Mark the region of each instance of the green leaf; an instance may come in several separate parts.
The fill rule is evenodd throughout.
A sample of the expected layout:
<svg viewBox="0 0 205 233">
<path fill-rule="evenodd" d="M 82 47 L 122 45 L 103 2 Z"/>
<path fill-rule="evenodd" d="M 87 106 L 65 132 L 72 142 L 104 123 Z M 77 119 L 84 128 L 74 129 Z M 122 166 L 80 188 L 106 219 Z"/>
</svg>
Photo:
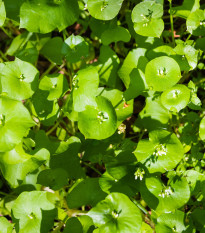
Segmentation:
<svg viewBox="0 0 205 233">
<path fill-rule="evenodd" d="M 28 133 L 29 128 L 35 125 L 35 124 L 30 115 L 28 111 L 23 105 L 21 102 L 14 100 L 4 96 L 0 96 L 0 136 L 1 134 L 0 141 L 0 152 L 5 152 L 13 149 L 16 145 L 20 143 L 23 137 L 27 135 Z"/>
<path fill-rule="evenodd" d="M 54 205 L 49 201 L 49 193 L 41 191 L 33 191 L 29 192 L 25 192 L 21 193 L 15 201 L 12 207 L 12 209 L 13 219 L 16 224 L 15 226 L 17 230 L 17 232 L 22 233 L 26 232 L 33 233 L 48 233 L 51 228 L 52 228 L 57 212 Z"/>
<path fill-rule="evenodd" d="M 167 128 L 170 117 L 169 111 L 161 104 L 160 96 L 151 96 L 146 98 L 146 104 L 144 108 L 139 114 L 139 116 L 135 123 L 136 126 L 140 128 L 146 129 L 149 131 L 159 129 L 165 129 Z"/>
<path fill-rule="evenodd" d="M 44 186 L 49 187 L 53 190 L 58 190 L 60 189 L 68 183 L 68 176 L 67 172 L 64 169 L 58 168 L 54 169 L 47 169 L 40 172 L 37 178 L 37 184 L 40 184 Z"/>
<path fill-rule="evenodd" d="M 185 216 L 184 212 L 177 210 L 176 212 L 172 213 L 168 213 L 160 215 L 157 219 L 156 232 L 159 233 L 163 233 L 180 232 L 185 232 L 186 230 L 185 224 L 184 222 Z"/>
<path fill-rule="evenodd" d="M 4 1 L 4 2 L 6 10 L 6 14 L 9 19 L 12 19 L 16 21 L 19 21 L 19 14 L 20 8 L 22 4 L 25 0 L 21 0 L 17 1 L 13 0 L 8 0 Z"/>
<path fill-rule="evenodd" d="M 141 186 L 141 193 L 142 197 L 147 204 L 151 209 L 155 210 L 158 215 L 172 211 L 173 211 L 185 205 L 188 201 L 190 197 L 190 190 L 187 182 L 185 178 L 175 177 L 171 180 L 169 180 L 168 184 L 165 186 L 159 178 L 155 177 L 150 177 L 145 179 L 145 184 Z"/>
<path fill-rule="evenodd" d="M 81 144 L 79 138 L 73 136 L 71 137 L 70 137 L 66 143 L 66 150 L 64 151 L 62 151 L 58 148 L 51 157 L 50 160 L 50 168 L 53 169 L 59 168 L 60 169 L 64 169 L 68 174 L 68 178 L 73 179 L 77 179 L 81 178 L 85 176 L 84 172 L 80 164 L 80 160 L 78 156 L 78 154 Z"/>
<path fill-rule="evenodd" d="M 0 25 L 1 27 L 4 23 L 6 18 L 6 12 L 4 2 L 1 1 L 3 0 L 0 0 Z"/>
<path fill-rule="evenodd" d="M 200 231 L 201 233 L 203 229 L 204 231 L 204 226 L 205 210 L 203 209 L 197 208 L 192 212 L 191 216 L 194 222 L 194 224 L 196 227 L 196 229 Z"/>
<path fill-rule="evenodd" d="M 13 228 L 13 224 L 12 224 L 4 217 L 0 217 L 0 225 L 1 233 L 12 233 Z"/>
<path fill-rule="evenodd" d="M 189 14 L 189 15 L 186 22 L 187 28 L 187 29 L 192 35 L 199 36 L 205 36 L 205 10 L 199 10 L 199 9 L 195 11 Z"/>
<path fill-rule="evenodd" d="M 99 227 L 99 233 L 104 233 L 102 232 L 111 233 L 116 232 L 114 233 L 126 232 L 133 233 L 140 232 L 141 227 L 142 223 L 142 219 L 140 211 L 135 205 L 135 204 L 131 202 L 129 198 L 125 195 L 120 193 L 111 193 L 111 194 L 107 196 L 104 200 L 100 202 L 93 208 L 88 212 L 88 214 L 93 220 L 94 224 L 98 227 Z"/>
<path fill-rule="evenodd" d="M 102 45 L 100 49 L 100 55 L 98 60 L 99 61 L 93 64 L 98 70 L 100 80 L 100 84 L 103 85 L 105 85 L 109 87 L 114 88 L 118 87 L 119 85 L 120 80 L 119 79 L 117 73 L 120 63 L 120 61 L 118 57 L 114 51 L 108 46 L 106 46 Z"/>
<path fill-rule="evenodd" d="M 146 67 L 145 74 L 146 81 L 150 88 L 151 89 L 155 91 L 163 91 L 173 86 L 180 80 L 181 76 L 180 68 L 178 64 L 174 59 L 167 56 L 162 56 L 154 59 L 149 62 L 148 63 Z"/>
<path fill-rule="evenodd" d="M 115 42 L 115 43 L 119 41 L 128 42 L 130 41 L 131 37 L 130 33 L 129 32 L 126 28 L 119 26 L 117 26 L 113 28 L 110 28 L 104 31 L 101 36 L 102 43 L 105 45 L 109 45 L 110 43 Z"/>
<path fill-rule="evenodd" d="M 90 67 L 83 69 L 80 70 L 73 78 L 72 85 L 73 83 L 73 101 L 74 111 L 79 112 L 86 110 L 86 107 L 89 106 L 97 107 L 97 104 L 95 99 L 97 94 L 97 91 L 99 83 L 99 79 L 97 69 L 94 67 L 90 66 Z"/>
<path fill-rule="evenodd" d="M 55 38 L 51 38 L 43 47 L 40 52 L 43 55 L 48 59 L 53 62 L 57 64 L 57 65 L 61 65 L 62 63 L 63 56 L 61 52 L 63 44 L 63 41 L 61 37 L 53 37 Z"/>
<path fill-rule="evenodd" d="M 181 84 L 178 84 L 174 86 L 167 90 L 162 93 L 161 98 L 162 105 L 171 111 L 178 112 L 182 109 L 186 107 L 190 100 L 190 89 L 188 89 L 185 85 Z"/>
<path fill-rule="evenodd" d="M 37 88 L 38 84 L 39 73 L 37 69 L 32 65 L 29 63 L 20 60 L 20 59 L 16 58 L 15 61 L 2 63 L 1 72 L 0 76 L 2 88 L 2 92 L 5 92 L 10 97 L 17 100 L 22 100 L 30 98 L 33 95 Z"/>
<path fill-rule="evenodd" d="M 58 117 L 59 111 L 59 107 L 57 99 L 53 100 L 55 101 L 48 100 L 49 92 L 47 91 L 42 90 L 38 89 L 34 94 L 32 98 L 32 102 L 29 103 L 29 107 L 30 107 L 33 114 L 36 117 L 40 120 L 42 124 L 48 126 L 53 125 L 56 120 Z M 56 87 L 56 94 L 55 91 L 49 96 L 53 97 L 52 94 L 56 95 L 58 92 Z"/>
<path fill-rule="evenodd" d="M 123 96 L 123 92 L 120 91 L 116 89 L 101 89 L 98 91 L 101 91 L 100 95 L 107 98 L 107 99 L 111 101 L 112 104 L 115 109 L 115 110 L 117 117 L 117 121 L 118 121 L 117 125 L 119 125 L 126 119 L 132 115 L 133 111 L 133 100 L 131 100 L 127 102 L 125 101 Z"/>
<path fill-rule="evenodd" d="M 89 47 L 88 43 L 84 40 L 84 38 L 80 36 L 76 36 L 72 34 L 72 35 L 67 38 L 64 42 L 62 46 L 62 53 L 65 57 L 68 62 L 75 63 L 79 61 L 84 59 L 85 58 L 89 55 Z"/>
<path fill-rule="evenodd" d="M 68 195 L 67 198 L 67 203 L 70 209 L 71 208 L 78 208 L 85 205 L 85 206 L 88 205 L 94 206 L 100 201 L 104 199 L 106 195 L 101 189 L 99 185 L 99 179 L 97 178 L 87 178 L 79 183 Z"/>
<path fill-rule="evenodd" d="M 136 79 L 134 78 L 136 74 L 137 73 L 136 68 L 140 70 L 144 73 L 146 65 L 147 65 L 148 59 L 145 57 L 146 49 L 141 48 L 137 48 L 129 52 L 123 63 L 123 64 L 119 70 L 118 73 L 124 84 L 127 89 L 129 88 L 129 86 L 136 82 Z M 143 88 L 139 88 L 139 92 L 141 93 L 141 89 Z M 140 83 L 139 79 L 138 81 L 137 79 L 138 83 Z M 137 92 L 137 88 L 135 91 Z M 143 80 L 142 76 L 141 79 Z M 138 72 L 140 72 L 139 70 Z M 142 80 L 141 82 L 143 82 Z M 140 84 L 139 85 L 140 87 Z"/>
<path fill-rule="evenodd" d="M 61 97 L 68 91 L 69 87 L 68 83 L 64 75 L 59 73 L 57 74 L 47 75 L 43 77 L 40 81 L 39 85 L 39 89 L 45 91 L 49 93 L 47 98 L 50 102 L 50 100 L 55 100 Z"/>
<path fill-rule="evenodd" d="M 154 1 L 145 1 L 140 3 L 135 6 L 132 12 L 132 20 L 134 24 L 134 28 L 135 32 L 142 36 L 159 37 L 164 29 L 164 23 L 162 19 L 159 17 L 162 17 L 163 13 L 163 5 L 159 4 Z"/>
<path fill-rule="evenodd" d="M 199 130 L 199 135 L 202 141 L 205 141 L 205 117 L 203 117 L 200 123 Z"/>
<path fill-rule="evenodd" d="M 120 10 L 121 6 L 123 2 L 123 0 L 88 0 L 87 5 L 87 7 L 91 16 L 97 19 L 102 20 L 110 20 L 114 18 L 118 13 Z"/>
<path fill-rule="evenodd" d="M 163 173 L 164 172 L 168 170 L 170 170 L 176 167 L 176 166 L 180 161 L 183 157 L 184 153 L 183 147 L 176 135 L 167 131 L 163 130 L 158 130 L 150 132 L 149 136 L 149 140 L 145 139 L 140 141 L 138 144 L 137 148 L 134 152 L 135 155 L 138 161 L 145 164 L 148 169 L 150 173 L 159 172 Z"/>
<path fill-rule="evenodd" d="M 187 18 L 190 14 L 190 13 L 195 11 L 196 10 L 200 8 L 200 0 L 184 0 L 182 5 L 180 6 L 172 7 L 172 9 L 174 13 L 174 15 L 184 18 Z"/>
<path fill-rule="evenodd" d="M 85 111 L 79 113 L 78 118 L 78 126 L 80 130 L 86 138 L 97 139 L 99 140 L 107 138 L 113 135 L 117 127 L 117 118 L 116 113 L 110 101 L 104 97 L 100 96 L 99 95 L 96 99 L 97 107 L 88 106 Z"/>
<path fill-rule="evenodd" d="M 29 32 L 46 33 L 53 31 L 56 27 L 60 31 L 73 24 L 78 19 L 79 11 L 78 2 L 75 0 L 48 0 L 50 1 L 44 0 L 30 0 L 25 2 L 21 5 L 20 12 L 20 28 L 26 28 Z"/>
<path fill-rule="evenodd" d="M 25 152 L 22 146 L 24 145 L 20 144 L 13 149 L 13 150 L 6 152 L 0 152 L 0 166 L 2 173 L 4 177 L 9 183 L 12 187 L 18 187 L 22 182 L 26 176 L 27 174 L 32 172 L 38 168 L 49 159 L 49 152 L 45 149 L 43 148 L 38 151 L 36 151 L 34 155 L 31 155 Z"/>
<path fill-rule="evenodd" d="M 71 218 L 69 218 L 63 231 L 63 233 L 83 233 L 83 228 L 81 222 L 77 219 L 79 218 L 73 217 Z"/>
</svg>

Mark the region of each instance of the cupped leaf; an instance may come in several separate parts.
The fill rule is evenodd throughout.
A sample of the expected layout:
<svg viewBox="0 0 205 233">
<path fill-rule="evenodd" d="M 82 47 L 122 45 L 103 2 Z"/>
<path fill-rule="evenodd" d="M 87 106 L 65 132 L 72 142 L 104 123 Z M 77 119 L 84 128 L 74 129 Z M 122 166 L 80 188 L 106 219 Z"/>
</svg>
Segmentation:
<svg viewBox="0 0 205 233">
<path fill-rule="evenodd" d="M 120 10 L 121 6 L 123 2 L 123 0 L 88 0 L 87 5 L 87 7 L 92 17 L 93 17 L 100 20 L 110 20 L 114 18 L 118 13 Z"/>
<path fill-rule="evenodd" d="M 72 218 L 69 218 L 63 231 L 63 233 L 84 233 L 83 230 L 83 228 L 81 222 L 77 219 L 79 218 L 74 217 L 70 217 Z"/>
<path fill-rule="evenodd" d="M 0 136 L 1 134 L 0 141 L 0 152 L 5 152 L 13 149 L 16 145 L 20 143 L 23 137 L 27 135 L 28 133 L 29 128 L 35 125 L 35 124 L 31 117 L 29 112 L 28 111 L 21 102 L 14 100 L 4 96 L 0 96 Z"/>
<path fill-rule="evenodd" d="M 52 31 L 57 28 L 60 31 L 73 24 L 77 20 L 79 15 L 79 11 L 78 2 L 75 0 L 30 0 L 25 2 L 21 5 L 20 12 L 20 27 L 25 28 L 29 31 L 32 32 L 47 33 Z"/>
<path fill-rule="evenodd" d="M 199 135 L 201 139 L 201 140 L 205 141 L 205 117 L 203 117 L 200 123 L 199 130 Z"/>
<path fill-rule="evenodd" d="M 129 198 L 125 195 L 120 193 L 111 193 L 104 200 L 100 202 L 93 208 L 88 212 L 88 214 L 93 220 L 94 224 L 98 227 L 99 227 L 99 233 L 107 232 L 108 233 L 113 233 L 113 232 L 117 233 L 126 232 L 133 233 L 140 232 L 141 227 L 142 223 L 142 219 L 140 211 L 135 205 L 135 204 L 131 202 Z"/>
<path fill-rule="evenodd" d="M 110 100 L 112 104 L 115 109 L 117 117 L 118 125 L 120 124 L 126 119 L 132 115 L 133 111 L 133 100 L 131 100 L 127 102 L 125 101 L 123 96 L 123 92 L 120 91 L 116 89 L 102 89 L 100 88 L 101 96 L 105 97 Z"/>
<path fill-rule="evenodd" d="M 134 28 L 135 32 L 142 36 L 159 37 L 160 37 L 161 34 L 164 28 L 164 23 L 162 19 L 159 17 L 162 17 L 163 13 L 163 5 L 159 4 L 154 1 L 146 1 L 140 3 L 136 5 L 132 12 L 132 20 L 134 24 Z"/>
<path fill-rule="evenodd" d="M 87 106 L 91 106 L 96 107 L 97 105 L 95 98 L 96 98 L 98 86 L 99 84 L 99 79 L 97 69 L 94 67 L 90 66 L 90 67 L 83 69 L 80 70 L 74 77 L 72 82 L 73 86 L 73 101 L 74 111 L 81 112 L 85 110 Z"/>
<path fill-rule="evenodd" d="M 29 106 L 34 116 L 38 118 L 41 122 L 44 125 L 49 126 L 53 124 L 55 124 L 54 123 L 58 117 L 59 111 L 59 106 L 57 100 L 58 99 L 52 100 L 48 100 L 49 92 L 47 91 L 42 90 L 38 89 L 34 94 L 32 97 L 32 102 L 29 103 Z M 54 92 L 51 94 L 57 94 L 57 87 L 56 89 L 56 93 Z M 53 97 L 52 95 L 49 96 Z"/>
<path fill-rule="evenodd" d="M 139 89 L 139 92 L 137 88 L 136 88 L 135 92 L 141 93 L 141 89 L 144 90 L 145 88 L 144 89 L 145 84 L 140 84 L 144 82 L 137 79 L 137 83 L 135 78 L 134 78 L 138 69 L 142 71 L 143 73 L 145 72 L 145 68 L 148 62 L 148 60 L 145 55 L 146 51 L 147 50 L 142 48 L 138 48 L 129 52 L 123 63 L 123 64 L 119 70 L 118 73 L 124 84 L 127 89 L 128 89 L 131 84 L 136 82 Z M 140 76 L 142 80 L 143 80 L 143 77 Z M 139 88 L 142 86 L 144 88 Z"/>
<path fill-rule="evenodd" d="M 185 216 L 184 212 L 177 210 L 176 212 L 163 214 L 161 215 L 157 218 L 156 233 L 163 233 L 180 232 L 185 232 L 187 228 L 184 221 L 185 220 Z"/>
<path fill-rule="evenodd" d="M 0 167 L 3 175 L 8 182 L 12 187 L 18 187 L 22 182 L 26 176 L 27 174 L 32 172 L 42 165 L 45 162 L 49 159 L 49 153 L 46 149 L 42 149 L 38 151 L 33 155 L 31 155 L 25 152 L 22 146 L 22 144 L 18 144 L 13 150 L 6 152 L 0 152 Z"/>
<path fill-rule="evenodd" d="M 65 40 L 62 46 L 62 50 L 61 51 L 62 53 L 65 57 L 68 62 L 75 63 L 79 61 L 84 59 L 85 58 L 89 55 L 89 46 L 87 42 L 85 41 L 83 37 L 79 36 L 71 35 Z"/>
<path fill-rule="evenodd" d="M 45 76 L 40 80 L 39 87 L 40 90 L 46 91 L 49 93 L 47 99 L 50 100 L 54 100 L 59 98 L 64 95 L 69 88 L 68 83 L 64 75 L 62 74 L 53 74 L 51 75 L 47 75 Z"/>
<path fill-rule="evenodd" d="M 180 68 L 177 62 L 172 58 L 166 56 L 162 56 L 154 59 L 149 62 L 148 63 L 146 67 L 145 74 L 146 81 L 152 90 L 157 91 L 163 91 L 173 86 L 180 80 L 181 76 Z"/>
<path fill-rule="evenodd" d="M 205 10 L 197 9 L 197 10 L 189 14 L 189 15 L 186 22 L 187 28 L 188 31 L 192 34 L 196 36 L 205 36 Z"/>
<path fill-rule="evenodd" d="M 117 74 L 118 69 L 120 64 L 120 60 L 115 52 L 108 46 L 106 46 L 102 45 L 100 49 L 100 55 L 97 62 L 93 64 L 97 69 L 99 74 L 100 82 L 100 84 L 105 85 L 112 88 L 115 88 L 119 86 L 120 80 Z"/>
<path fill-rule="evenodd" d="M 57 64 L 57 65 L 61 65 L 62 63 L 63 56 L 61 52 L 63 44 L 63 41 L 61 37 L 54 37 L 47 41 L 47 42 L 43 47 L 40 52 L 43 55 L 48 59 L 53 62 Z"/>
<path fill-rule="evenodd" d="M 190 13 L 195 11 L 196 10 L 200 8 L 200 0 L 184 0 L 182 5 L 180 6 L 172 7 L 174 14 L 175 15 L 183 18 L 187 18 L 190 14 Z"/>
<path fill-rule="evenodd" d="M 168 110 L 161 104 L 160 96 L 151 96 L 146 98 L 146 104 L 143 110 L 140 112 L 138 117 L 135 123 L 136 126 L 143 129 L 147 129 L 149 131 L 159 129 L 165 129 L 168 127 L 168 123 L 170 118 L 170 114 Z"/>
<path fill-rule="evenodd" d="M 105 45 L 108 45 L 113 42 L 123 41 L 124 42 L 129 42 L 129 41 L 131 37 L 130 33 L 129 32 L 126 28 L 120 26 L 116 26 L 118 27 L 110 28 L 108 29 L 103 32 L 101 36 L 102 43 Z"/>
<path fill-rule="evenodd" d="M 104 97 L 100 96 L 99 95 L 96 99 L 97 107 L 87 106 L 86 110 L 78 114 L 78 125 L 80 130 L 84 135 L 86 138 L 97 139 L 99 140 L 107 138 L 114 134 L 115 131 L 117 127 L 117 118 L 116 113 L 110 101 Z"/>
<path fill-rule="evenodd" d="M 188 89 L 185 85 L 181 84 L 178 84 L 163 92 L 161 96 L 161 101 L 164 107 L 171 111 L 178 112 L 182 109 L 186 107 L 190 100 L 190 89 Z"/>
<path fill-rule="evenodd" d="M 2 26 L 3 25 L 6 18 L 6 12 L 4 2 L 1 1 L 3 0 L 0 0 L 0 26 Z"/>
<path fill-rule="evenodd" d="M 37 183 L 47 187 L 49 187 L 53 190 L 58 190 L 60 189 L 67 184 L 68 180 L 68 176 L 67 172 L 64 169 L 58 168 L 54 169 L 47 169 L 40 172 L 37 178 Z"/>
<path fill-rule="evenodd" d="M 21 193 L 15 201 L 12 207 L 13 220 L 16 224 L 15 226 L 17 230 L 17 232 L 21 233 L 25 232 L 34 233 L 48 233 L 49 231 L 52 227 L 54 222 L 54 218 L 56 217 L 57 213 L 54 204 L 50 202 L 49 197 L 49 193 L 41 191 L 33 191 L 31 192 L 25 192 Z"/>
<path fill-rule="evenodd" d="M 150 132 L 149 136 L 149 140 L 145 139 L 140 141 L 134 153 L 138 161 L 145 164 L 148 169 L 150 173 L 159 172 L 165 172 L 165 171 L 173 169 L 180 161 L 183 157 L 184 153 L 183 147 L 176 135 L 167 131 L 163 130 L 158 130 Z"/>
<path fill-rule="evenodd" d="M 11 62 L 6 62 L 2 64 L 0 77 L 1 81 L 2 88 L 2 92 L 5 92 L 10 97 L 17 100 L 22 100 L 30 98 L 34 93 L 36 91 L 38 84 L 39 71 L 32 65 L 29 63 L 22 61 L 21 60 L 16 58 L 16 60 Z"/>
<path fill-rule="evenodd" d="M 0 217 L 0 225 L 1 233 L 12 233 L 13 229 L 13 224 L 12 224 L 4 217 Z"/>
<path fill-rule="evenodd" d="M 58 147 L 53 153 L 55 153 L 51 156 L 50 160 L 50 164 L 49 165 L 51 169 L 63 169 L 67 172 L 69 180 L 70 179 L 76 179 L 83 178 L 85 175 L 83 170 L 80 164 L 80 160 L 78 154 L 81 144 L 80 139 L 76 137 L 72 136 L 67 141 L 65 145 L 64 143 L 65 148 Z M 48 146 L 51 150 L 51 145 L 49 145 Z M 54 145 L 54 143 L 50 142 L 51 143 Z"/>
<path fill-rule="evenodd" d="M 94 206 L 100 201 L 104 199 L 106 195 L 106 193 L 102 191 L 99 185 L 99 179 L 97 178 L 89 178 L 82 181 L 69 193 L 67 197 L 67 201 L 69 208 L 78 208 L 84 205 L 89 205 Z"/>
<path fill-rule="evenodd" d="M 187 182 L 185 178 L 178 177 L 174 177 L 173 179 L 169 181 L 167 185 L 164 185 L 162 181 L 156 177 L 150 177 L 145 179 L 145 184 L 141 186 L 141 191 L 142 197 L 149 207 L 156 211 L 158 215 L 172 211 L 173 211 L 185 205 L 188 201 L 190 197 L 190 190 Z"/>
</svg>

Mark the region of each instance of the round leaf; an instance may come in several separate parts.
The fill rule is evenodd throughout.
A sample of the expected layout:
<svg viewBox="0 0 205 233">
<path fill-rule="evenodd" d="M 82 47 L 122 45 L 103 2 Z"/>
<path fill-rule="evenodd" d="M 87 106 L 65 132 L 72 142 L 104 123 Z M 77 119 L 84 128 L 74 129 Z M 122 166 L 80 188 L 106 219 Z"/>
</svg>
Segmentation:
<svg viewBox="0 0 205 233">
<path fill-rule="evenodd" d="M 0 0 L 0 26 L 2 26 L 3 25 L 6 18 L 6 13 L 5 9 L 4 2 L 1 1 L 3 0 Z"/>
<path fill-rule="evenodd" d="M 148 169 L 150 173 L 159 172 L 165 172 L 165 171 L 173 169 L 180 161 L 183 157 L 184 153 L 183 147 L 176 135 L 167 131 L 163 130 L 154 130 L 156 131 L 152 131 L 149 135 L 149 140 L 146 139 L 139 142 L 137 147 L 134 153 L 138 161 L 145 164 Z"/>
<path fill-rule="evenodd" d="M 200 135 L 201 140 L 205 141 L 205 118 L 204 116 L 200 123 L 199 130 L 199 137 Z"/>
<path fill-rule="evenodd" d="M 186 85 L 178 84 L 176 85 L 162 93 L 161 97 L 161 101 L 164 107 L 166 107 L 168 110 L 178 112 L 182 109 L 186 107 L 190 100 L 190 89 L 189 89 L 185 86 Z"/>
<path fill-rule="evenodd" d="M 13 224 L 12 224 L 4 217 L 0 217 L 0 225 L 1 233 L 12 233 L 13 228 Z"/>
<path fill-rule="evenodd" d="M 124 42 L 129 42 L 129 41 L 131 37 L 130 33 L 129 32 L 126 28 L 120 26 L 116 26 L 118 27 L 110 28 L 108 29 L 103 32 L 101 38 L 102 42 L 104 45 L 108 45 L 113 42 L 123 41 Z"/>
<path fill-rule="evenodd" d="M 97 19 L 102 20 L 110 20 L 114 18 L 118 13 L 120 10 L 121 6 L 123 2 L 123 0 L 88 0 L 87 5 L 87 7 L 91 15 L 92 16 Z"/>
<path fill-rule="evenodd" d="M 107 138 L 114 134 L 117 127 L 117 118 L 116 113 L 110 101 L 104 97 L 100 96 L 99 95 L 96 99 L 97 107 L 88 106 L 85 111 L 79 113 L 78 118 L 78 125 L 80 130 L 84 135 L 86 138 L 97 139 L 99 140 Z"/>
<path fill-rule="evenodd" d="M 136 5 L 132 12 L 132 20 L 134 24 L 134 30 L 140 35 L 145 36 L 156 37 L 160 37 L 161 34 L 164 28 L 164 23 L 162 19 L 159 17 L 162 17 L 163 13 L 163 5 L 159 4 L 154 1 L 146 1 L 140 3 Z"/>
<path fill-rule="evenodd" d="M 147 83 L 153 91 L 163 91 L 171 87 L 177 83 L 180 80 L 181 76 L 180 68 L 177 62 L 173 59 L 169 57 L 165 56 L 161 56 L 154 59 L 149 62 L 148 63 L 145 70 L 145 76 Z"/>
<path fill-rule="evenodd" d="M 37 69 L 32 65 L 29 63 L 19 60 L 21 59 L 16 59 L 15 61 L 3 63 L 0 76 L 2 87 L 2 92 L 4 92 L 8 94 L 8 96 L 14 99 L 21 100 L 27 99 L 31 97 L 34 93 L 37 88 L 38 82 L 39 73 Z"/>
<path fill-rule="evenodd" d="M 19 229 L 20 227 L 20 232 L 39 233 L 48 233 L 52 226 L 53 226 L 55 215 L 56 217 L 57 212 L 54 205 L 49 201 L 47 192 L 39 191 L 34 191 L 30 192 L 25 192 L 21 193 L 15 201 L 12 207 L 12 212 L 14 217 L 14 221 L 16 224 L 16 228 Z"/>
<path fill-rule="evenodd" d="M 195 11 L 189 14 L 189 15 L 186 22 L 187 26 L 187 30 L 192 34 L 196 36 L 205 36 L 205 10 L 199 10 L 199 9 Z"/>
<path fill-rule="evenodd" d="M 78 2 L 75 0 L 30 0 L 28 1 L 24 1 L 20 9 L 20 28 L 26 28 L 28 31 L 33 32 L 42 33 L 46 33 L 50 32 L 56 28 L 60 31 L 73 24 L 78 18 L 79 13 Z"/>
<path fill-rule="evenodd" d="M 188 201 L 190 197 L 190 190 L 187 182 L 185 178 L 175 177 L 169 182 L 167 186 L 164 185 L 161 180 L 156 177 L 150 177 L 145 179 L 145 184 L 141 186 L 141 191 L 142 197 L 149 207 L 156 211 L 157 214 L 167 213 L 168 212 L 173 211 L 185 205 Z"/>
<path fill-rule="evenodd" d="M 83 37 L 79 36 L 72 35 L 66 39 L 63 44 L 62 49 L 62 53 L 65 57 L 68 62 L 75 63 L 83 59 L 88 56 L 89 52 L 89 46 L 86 41 L 85 41 Z"/>
<path fill-rule="evenodd" d="M 0 96 L 0 136 L 1 134 L 0 141 L 0 152 L 3 152 L 11 150 L 15 147 L 15 145 L 19 144 L 24 136 L 26 136 L 30 127 L 34 126 L 35 124 L 31 117 L 29 112 L 28 111 L 23 105 L 21 102 L 7 98 L 9 97 Z"/>
<path fill-rule="evenodd" d="M 88 212 L 88 214 L 93 220 L 94 224 L 98 227 L 99 227 L 99 232 L 102 233 L 104 232 L 109 233 L 113 233 L 113 232 L 117 233 L 126 232 L 133 233 L 140 232 L 141 227 L 142 223 L 142 219 L 140 211 L 135 205 L 135 204 L 131 202 L 129 198 L 125 195 L 120 193 L 111 193 L 111 194 L 107 196 L 104 200 L 100 202 L 92 209 Z"/>
</svg>

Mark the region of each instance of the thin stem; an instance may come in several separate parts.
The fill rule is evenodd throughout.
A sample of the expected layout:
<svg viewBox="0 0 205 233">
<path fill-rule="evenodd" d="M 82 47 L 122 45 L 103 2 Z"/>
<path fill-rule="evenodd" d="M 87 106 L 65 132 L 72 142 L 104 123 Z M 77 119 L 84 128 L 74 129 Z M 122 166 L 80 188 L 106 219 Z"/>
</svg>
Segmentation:
<svg viewBox="0 0 205 233">
<path fill-rule="evenodd" d="M 8 33 L 10 32 L 6 32 L 8 31 L 2 26 L 1 28 L 4 33 L 10 38 L 12 39 L 13 37 Z"/>
<path fill-rule="evenodd" d="M 173 47 L 175 47 L 174 31 L 173 17 L 172 12 L 173 14 L 172 7 L 172 1 L 171 0 L 169 1 L 170 13 L 170 22 L 171 26 L 172 40 Z"/>
<path fill-rule="evenodd" d="M 53 63 L 51 63 L 47 70 L 41 75 L 41 78 L 50 73 L 50 71 L 57 65 Z"/>
<path fill-rule="evenodd" d="M 84 164 L 88 167 L 92 169 L 94 171 L 100 175 L 101 175 L 103 174 L 90 164 L 86 162 L 83 161 L 83 165 Z"/>
</svg>

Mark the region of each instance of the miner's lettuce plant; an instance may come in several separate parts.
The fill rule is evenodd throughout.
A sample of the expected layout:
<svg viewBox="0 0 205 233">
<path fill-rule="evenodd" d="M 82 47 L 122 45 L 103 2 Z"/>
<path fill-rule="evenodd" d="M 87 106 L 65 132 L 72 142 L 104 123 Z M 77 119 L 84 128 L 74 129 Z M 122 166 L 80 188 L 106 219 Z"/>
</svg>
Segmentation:
<svg viewBox="0 0 205 233">
<path fill-rule="evenodd" d="M 0 185 L 0 233 L 7 233 L 93 233 L 162 233 L 179 232 L 190 233 L 205 232 L 205 156 L 204 152 L 205 134 L 205 79 L 204 75 L 205 43 L 205 4 L 198 0 L 35 0 L 0 0 Z"/>
</svg>

